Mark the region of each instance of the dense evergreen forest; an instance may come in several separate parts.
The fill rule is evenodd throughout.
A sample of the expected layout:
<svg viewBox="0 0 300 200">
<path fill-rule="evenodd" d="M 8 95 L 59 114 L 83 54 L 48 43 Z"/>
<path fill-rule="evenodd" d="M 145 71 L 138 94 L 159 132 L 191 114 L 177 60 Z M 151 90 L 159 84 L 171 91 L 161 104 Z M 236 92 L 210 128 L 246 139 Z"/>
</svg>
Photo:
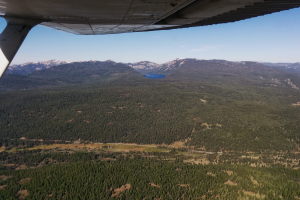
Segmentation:
<svg viewBox="0 0 300 200">
<path fill-rule="evenodd" d="M 43 166 L 39 165 L 30 169 L 22 170 L 0 170 L 1 176 L 0 182 L 1 186 L 0 195 L 0 199 L 73 199 L 87 199 L 91 200 L 100 199 L 214 199 L 297 199 L 300 195 L 300 175 L 299 170 L 286 169 L 281 167 L 265 168 L 256 168 L 240 165 L 197 165 L 185 164 L 180 160 L 168 161 L 164 161 L 160 159 L 146 158 L 137 156 L 129 158 L 114 154 L 110 154 L 110 159 L 91 153 L 86 153 L 64 154 L 60 153 L 42 155 L 39 152 L 39 156 L 35 155 L 26 157 L 33 163 L 40 160 L 41 157 L 48 158 L 48 164 L 43 161 Z"/>
<path fill-rule="evenodd" d="M 1 140 L 14 139 L 25 137 L 31 139 L 66 140 L 81 140 L 97 142 L 127 142 L 155 144 L 169 143 L 190 138 L 189 144 L 200 147 L 204 145 L 207 149 L 214 150 L 226 149 L 231 150 L 293 150 L 299 145 L 300 117 L 300 109 L 296 106 L 292 106 L 300 97 L 299 91 L 289 89 L 282 90 L 270 88 L 255 88 L 249 87 L 241 90 L 239 85 L 235 88 L 198 83 L 166 81 L 158 81 L 123 85 L 91 86 L 85 86 L 73 88 L 43 89 L 7 92 L 0 94 L 0 114 Z"/>
</svg>

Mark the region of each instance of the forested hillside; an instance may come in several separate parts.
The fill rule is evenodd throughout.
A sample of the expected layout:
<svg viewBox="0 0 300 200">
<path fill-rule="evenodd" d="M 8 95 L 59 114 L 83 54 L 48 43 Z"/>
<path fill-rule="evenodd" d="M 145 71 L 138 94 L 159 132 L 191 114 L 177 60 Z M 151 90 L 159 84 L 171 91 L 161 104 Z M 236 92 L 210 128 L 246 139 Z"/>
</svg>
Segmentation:
<svg viewBox="0 0 300 200">
<path fill-rule="evenodd" d="M 45 83 L 46 89 L 36 89 L 9 91 L 0 93 L 1 111 L 0 115 L 1 139 L 16 138 L 24 137 L 34 139 L 69 140 L 82 140 L 100 142 L 125 142 L 167 144 L 182 140 L 188 140 L 187 144 L 214 150 L 226 149 L 231 150 L 295 150 L 299 144 L 300 116 L 299 106 L 295 105 L 300 101 L 299 77 L 276 69 L 254 63 L 235 63 L 224 61 L 199 61 L 190 59 L 179 62 L 166 79 L 154 80 L 144 78 L 127 65 L 110 62 L 91 62 L 66 64 L 35 72 L 25 78 L 13 82 L 21 86 L 29 82 L 39 87 Z M 10 83 L 3 78 L 2 82 Z"/>
<path fill-rule="evenodd" d="M 29 73 L 24 69 L 23 76 L 21 73 L 20 66 L 16 72 L 11 70 L 6 73 L 3 78 L 0 79 L 0 90 L 20 90 L 36 88 L 45 88 L 81 85 L 94 83 L 95 84 L 102 84 L 111 83 L 115 81 L 121 82 L 130 79 L 135 79 L 137 80 L 143 76 L 125 64 L 117 63 L 110 61 L 102 62 L 90 61 L 88 62 L 78 62 L 62 64 L 39 70 L 34 70 Z"/>
</svg>

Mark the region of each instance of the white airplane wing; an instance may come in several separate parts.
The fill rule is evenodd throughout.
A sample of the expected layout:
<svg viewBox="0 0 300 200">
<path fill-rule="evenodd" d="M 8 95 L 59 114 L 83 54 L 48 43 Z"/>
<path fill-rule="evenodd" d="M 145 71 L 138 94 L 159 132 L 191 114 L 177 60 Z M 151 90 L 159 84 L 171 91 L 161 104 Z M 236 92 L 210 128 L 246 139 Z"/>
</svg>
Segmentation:
<svg viewBox="0 0 300 200">
<path fill-rule="evenodd" d="M 236 21 L 267 14 L 293 8 L 300 7 L 300 0 L 0 0 L 0 15 L 4 17 L 8 23 L 7 27 L 0 36 L 0 77 L 12 60 L 24 39 L 32 27 L 37 24 L 40 24 L 61 30 L 77 34 L 110 34 L 130 32 L 136 32 L 156 30 L 162 30 L 216 24 Z"/>
</svg>

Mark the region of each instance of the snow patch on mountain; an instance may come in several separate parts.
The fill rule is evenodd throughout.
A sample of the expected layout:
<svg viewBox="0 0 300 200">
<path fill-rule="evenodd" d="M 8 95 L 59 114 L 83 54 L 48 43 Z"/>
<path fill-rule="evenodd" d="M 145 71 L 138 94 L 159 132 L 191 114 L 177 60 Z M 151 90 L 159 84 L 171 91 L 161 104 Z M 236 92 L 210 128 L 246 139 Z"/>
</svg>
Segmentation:
<svg viewBox="0 0 300 200">
<path fill-rule="evenodd" d="M 190 60 L 197 60 L 195 59 L 176 59 L 162 64 L 158 64 L 153 62 L 145 61 L 143 61 L 135 63 L 130 63 L 129 66 L 138 71 L 142 73 L 157 72 L 162 73 L 170 71 L 175 69 L 185 64 Z"/>
<path fill-rule="evenodd" d="M 151 70 L 159 68 L 162 65 L 153 62 L 145 61 L 140 61 L 142 62 L 133 63 L 129 63 L 128 65 L 133 68 L 137 70 Z"/>
<path fill-rule="evenodd" d="M 12 65 L 8 68 L 7 73 L 12 74 L 23 75 L 27 75 L 32 73 L 35 71 L 39 71 L 51 68 L 51 67 L 61 65 L 61 64 L 65 64 L 68 63 L 64 61 L 52 60 L 48 60 L 50 61 L 38 62 L 30 62 L 22 64 L 18 64 Z"/>
</svg>

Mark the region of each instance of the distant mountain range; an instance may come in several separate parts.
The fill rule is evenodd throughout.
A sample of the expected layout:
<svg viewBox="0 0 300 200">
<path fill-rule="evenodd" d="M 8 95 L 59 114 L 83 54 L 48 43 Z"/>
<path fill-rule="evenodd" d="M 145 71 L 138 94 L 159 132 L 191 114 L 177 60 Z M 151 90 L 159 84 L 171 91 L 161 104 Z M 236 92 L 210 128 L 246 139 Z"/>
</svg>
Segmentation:
<svg viewBox="0 0 300 200">
<path fill-rule="evenodd" d="M 238 62 L 232 62 L 224 60 L 208 60 L 186 59 L 177 59 L 172 61 L 161 64 L 156 63 L 148 61 L 144 61 L 133 63 L 119 63 L 121 64 L 125 64 L 139 72 L 143 74 L 148 73 L 166 73 L 178 68 L 187 62 L 192 61 L 201 62 L 222 63 L 228 65 L 243 65 L 246 63 L 254 63 L 267 66 L 285 70 L 293 72 L 296 71 L 300 73 L 300 63 L 280 63 L 248 62 L 244 61 Z M 59 65 L 68 64 L 68 62 L 62 61 L 52 60 L 42 62 L 33 62 L 15 65 L 9 67 L 6 73 L 9 74 L 24 75 L 24 76 L 28 75 L 37 71 L 47 70 L 48 69 Z M 116 62 L 108 60 L 109 61 L 103 61 L 100 63 L 106 63 L 109 65 Z M 85 62 L 72 62 L 75 63 L 87 63 Z M 96 61 L 87 61 L 90 62 L 98 62 Z"/>
<path fill-rule="evenodd" d="M 63 64 L 65 64 L 68 62 L 54 60 L 51 60 L 43 62 L 39 62 L 33 63 L 33 62 L 16 65 L 11 65 L 8 69 L 6 73 L 11 74 L 24 75 L 28 75 L 36 71 L 39 71 L 51 68 L 51 67 Z"/>
<path fill-rule="evenodd" d="M 131 68 L 126 64 L 118 63 L 110 61 L 99 62 L 95 61 L 81 62 L 75 62 L 69 63 L 57 61 L 48 61 L 44 63 L 32 63 L 16 66 L 18 65 L 11 66 L 8 70 L 0 80 L 0 89 L 4 90 L 9 89 L 24 89 L 44 87 L 62 86 L 67 85 L 95 83 L 114 82 L 112 81 L 119 80 L 134 79 L 140 76 L 140 73 Z"/>
<path fill-rule="evenodd" d="M 262 63 L 268 66 L 276 68 L 285 70 L 286 71 L 298 73 L 300 74 L 300 63 Z"/>
<path fill-rule="evenodd" d="M 0 89 L 25 89 L 35 87 L 48 87 L 73 84 L 96 83 L 128 81 L 144 81 L 143 74 L 155 73 L 167 75 L 167 80 L 201 81 L 220 84 L 224 83 L 237 84 L 257 84 L 276 87 L 283 86 L 299 89 L 300 85 L 300 63 L 269 63 L 247 62 L 234 62 L 222 60 L 177 59 L 163 64 L 159 64 L 147 61 L 132 63 L 119 63 L 112 61 L 103 61 L 73 62 L 69 63 L 61 61 L 57 61 L 53 60 L 44 62 L 32 63 L 28 63 L 20 65 L 12 65 L 7 71 L 2 79 L 0 79 Z"/>
</svg>

